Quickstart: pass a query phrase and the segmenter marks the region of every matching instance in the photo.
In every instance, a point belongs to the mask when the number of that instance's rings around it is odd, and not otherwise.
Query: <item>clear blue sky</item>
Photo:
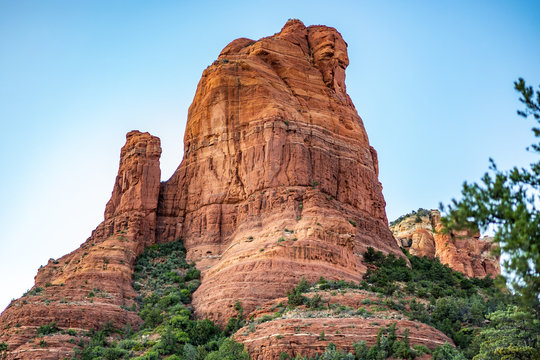
[[[229,1],[188,3],[183,1],[52,1],[0,0],[0,118],[3,137],[0,146],[0,310],[32,286],[37,267],[78,247],[103,218],[104,206],[111,192],[126,131],[137,129],[150,132],[163,140],[162,173],[165,181],[181,161],[183,133],[188,109],[201,74],[226,44],[238,37],[260,38],[278,32],[288,18],[300,18],[306,25],[319,24],[337,27],[349,45],[348,91],[364,121],[371,142],[378,152],[389,220],[418,207],[432,208],[458,195],[463,180],[476,181],[487,168],[490,155],[503,168],[516,164],[525,165],[534,159],[523,149],[532,142],[531,123],[515,116],[519,103],[511,83],[521,75],[532,84],[540,85],[540,1]]]

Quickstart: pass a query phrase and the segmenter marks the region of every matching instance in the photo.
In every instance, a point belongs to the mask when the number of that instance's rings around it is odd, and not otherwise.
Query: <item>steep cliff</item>
[[[426,256],[432,258],[436,257],[445,264],[469,277],[482,277],[489,276],[494,277],[500,274],[500,267],[499,258],[492,254],[493,243],[491,238],[487,237],[481,238],[478,231],[464,230],[452,230],[447,233],[443,233],[440,218],[440,213],[437,209],[429,211],[421,209],[419,211],[403,217],[392,223],[390,227],[399,245],[408,249],[411,254],[421,257]]]
[[[183,161],[171,179],[162,185],[158,210],[157,238],[162,242],[182,237],[190,259],[203,271],[203,284],[193,297],[197,314],[223,323],[231,316],[234,303],[240,298],[248,312],[262,303],[283,294],[303,277],[315,281],[321,274],[358,282],[365,271],[361,254],[370,246],[388,253],[402,254],[386,225],[385,204],[377,174],[378,168],[376,152],[370,145],[362,122],[345,90],[345,69],[348,64],[347,45],[335,29],[323,26],[306,27],[298,20],[288,21],[280,33],[257,41],[238,39],[226,46],[215,63],[204,71],[189,112],[184,142],[185,152]]]

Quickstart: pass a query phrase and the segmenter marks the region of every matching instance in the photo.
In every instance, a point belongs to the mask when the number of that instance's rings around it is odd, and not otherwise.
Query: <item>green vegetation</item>
[[[531,314],[522,310],[515,306],[511,306],[504,310],[496,311],[489,315],[490,326],[483,329],[476,340],[476,344],[479,348],[479,353],[473,358],[476,360],[505,359],[536,359],[540,358],[540,354],[537,343],[538,339],[536,336],[540,324],[540,320],[536,318]]]
[[[494,224],[496,230],[494,241],[500,245],[500,250],[509,256],[503,263],[505,267],[511,274],[509,284],[520,297],[524,305],[540,317],[540,213],[538,207],[540,203],[540,161],[531,164],[529,169],[515,167],[507,171],[500,171],[491,158],[490,172],[484,174],[480,183],[469,184],[464,182],[462,192],[462,197],[460,201],[453,200],[448,209],[448,214],[442,221],[446,228],[465,228],[470,226],[471,222],[477,224],[483,230]],[[515,84],[515,88],[521,95],[520,101],[526,106],[525,110],[518,111],[519,115],[526,118],[530,115],[540,124],[540,91],[534,91],[532,87],[526,86],[525,81],[520,78]],[[532,153],[540,154],[540,142],[532,145],[529,149]],[[534,126],[532,130],[536,138],[540,138],[540,129]]]
[[[433,351],[433,356],[432,360],[466,360],[466,357],[460,352],[451,345],[449,343],[445,343],[444,345],[437,347],[438,348]]]
[[[49,335],[57,332],[61,330],[56,326],[56,322],[54,321],[50,323],[45,325],[40,326],[38,330],[38,336],[40,336]]]
[[[487,315],[495,311],[504,309],[513,299],[496,288],[492,279],[488,277],[481,279],[474,278],[470,279],[442,264],[438,259],[420,258],[406,253],[411,265],[409,268],[404,258],[398,258],[391,254],[386,256],[369,248],[364,257],[365,261],[378,267],[375,271],[368,270],[361,285],[366,290],[399,297],[409,296],[413,298],[402,311],[408,317],[428,324],[440,330],[450,337],[461,350],[470,358],[477,353],[477,347],[472,346],[473,340],[478,334],[479,328],[483,325]],[[391,308],[396,308],[399,304],[388,303]],[[416,298],[425,299],[417,302]]]
[[[415,216],[415,222],[421,222],[421,217],[424,216],[430,217],[430,210],[419,208],[417,211],[413,210],[409,213],[406,214],[399,217],[395,220],[391,222],[390,221],[390,226],[393,226],[399,223],[409,217],[414,216]]]
[[[34,296],[42,292],[43,290],[44,289],[40,287],[36,287],[30,290],[29,290],[23,294],[23,297],[28,296]]]
[[[190,304],[191,295],[200,284],[199,278],[200,273],[194,266],[185,260],[185,251],[180,241],[165,244],[158,244],[148,247],[137,260],[133,277],[134,288],[138,291],[137,304],[140,310],[139,314],[143,322],[138,332],[134,332],[129,325],[122,330],[109,323],[100,330],[87,333],[86,341],[80,341],[73,355],[73,359],[91,360],[98,359],[135,359],[139,360],[162,359],[199,359],[203,360],[222,359],[250,359],[242,346],[227,337],[244,324],[242,307],[239,302],[235,307],[238,313],[236,317],[232,319],[224,332],[209,320],[194,320]]]
[[[236,316],[230,318],[224,332],[227,336],[231,335],[246,324],[245,318],[243,313],[243,309],[241,304],[238,300],[235,304],[234,308],[237,312]]]
[[[489,316],[490,323],[480,334],[478,345],[480,349],[475,359],[525,359],[540,358],[540,272],[540,213],[538,207],[540,203],[540,161],[531,164],[529,169],[514,167],[507,171],[500,171],[491,158],[489,171],[484,174],[480,183],[463,183],[461,201],[452,200],[452,204],[447,207],[448,214],[441,219],[446,229],[456,229],[469,228],[474,224],[485,230],[492,226],[495,232],[494,240],[499,246],[498,250],[505,254],[503,265],[509,275],[507,280],[501,277],[500,286],[508,285],[519,301],[520,309],[511,305]],[[520,100],[525,106],[525,110],[518,110],[518,115],[525,118],[532,116],[538,125],[540,121],[540,91],[526,85],[525,81],[521,78],[514,83],[515,90],[521,94]],[[527,150],[540,155],[540,142],[531,145]],[[534,126],[532,130],[535,137],[540,139],[540,128]]]

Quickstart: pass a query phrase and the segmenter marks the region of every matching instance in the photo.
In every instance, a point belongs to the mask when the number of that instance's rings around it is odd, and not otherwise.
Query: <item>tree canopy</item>
[[[514,167],[506,171],[499,170],[494,161],[490,159],[490,169],[483,176],[480,183],[463,183],[462,200],[453,200],[447,208],[448,213],[442,223],[448,228],[462,228],[477,224],[483,231],[493,224],[496,230],[494,240],[500,246],[500,250],[507,255],[507,259],[503,261],[503,265],[510,274],[508,284],[522,299],[525,305],[536,313],[540,315],[540,219],[538,209],[540,205],[540,161],[531,164],[529,168]],[[524,109],[517,111],[518,115],[525,118],[531,117],[540,125],[540,92],[527,85],[521,77],[514,83],[515,89],[521,94],[520,101],[525,105]],[[527,148],[531,152],[540,154],[540,141]],[[540,128],[532,127],[533,135],[540,140]]]
[[[540,358],[540,268],[540,218],[538,208],[540,204],[540,161],[533,162],[529,168],[520,168],[516,166],[506,171],[499,170],[491,158],[489,171],[484,174],[480,183],[463,183],[462,200],[453,200],[447,208],[448,213],[442,220],[446,229],[471,227],[477,225],[484,231],[491,225],[495,225],[495,235],[494,240],[499,246],[498,250],[506,255],[503,264],[509,275],[506,283],[522,302],[520,308],[509,305],[505,311],[499,310],[488,316],[488,326],[481,331],[476,344],[479,350],[473,360],[496,359],[527,359]],[[521,77],[513,86],[520,94],[520,100],[526,108],[516,111],[520,117],[527,118],[531,117],[536,121],[536,125],[540,124],[540,92],[527,85]],[[526,149],[536,154],[540,154],[540,142],[536,142]],[[540,140],[540,128],[533,126],[532,130],[536,140]]]

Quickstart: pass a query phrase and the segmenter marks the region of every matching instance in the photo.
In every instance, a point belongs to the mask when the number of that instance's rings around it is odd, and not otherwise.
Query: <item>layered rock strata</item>
[[[399,246],[408,248],[411,254],[418,256],[437,257],[441,262],[462,273],[468,277],[482,277],[489,276],[494,277],[500,274],[500,264],[498,256],[494,255],[492,250],[495,245],[489,237],[480,238],[480,232],[471,230],[451,230],[446,233],[442,231],[441,216],[439,210],[431,210],[429,215],[412,214],[399,222],[390,226]]]
[[[253,360],[278,359],[281,353],[286,352],[292,359],[299,355],[312,357],[324,352],[329,343],[333,343],[338,348],[347,352],[353,352],[353,344],[363,341],[370,347],[376,343],[378,331],[395,323],[397,331],[398,339],[402,339],[406,330],[410,331],[408,335],[411,345],[423,345],[432,350],[446,342],[452,344],[452,340],[441,332],[421,322],[409,320],[399,312],[386,307],[383,300],[375,294],[367,291],[350,289],[345,292],[320,291],[306,294],[307,297],[320,296],[328,307],[322,310],[309,309],[303,306],[283,312],[278,318],[273,319],[279,311],[287,306],[287,298],[281,298],[268,302],[250,315],[255,319],[253,325],[242,328],[235,335],[235,339],[245,345]]]
[[[403,255],[388,230],[382,188],[377,178],[378,168],[376,152],[369,144],[364,126],[345,90],[345,69],[349,63],[346,43],[335,29],[323,26],[305,27],[299,20],[288,21],[279,34],[258,40],[238,39],[226,46],[212,66],[204,71],[189,112],[184,142],[185,152],[183,161],[171,179],[162,185],[158,210],[157,238],[162,242],[182,237],[190,259],[194,260],[203,272],[203,283],[194,295],[193,303],[198,315],[223,323],[234,313],[233,304],[240,298],[248,312],[267,300],[283,294],[304,276],[309,280],[316,280],[323,274],[328,277],[359,281],[365,271],[361,256],[369,245],[390,254]]]

